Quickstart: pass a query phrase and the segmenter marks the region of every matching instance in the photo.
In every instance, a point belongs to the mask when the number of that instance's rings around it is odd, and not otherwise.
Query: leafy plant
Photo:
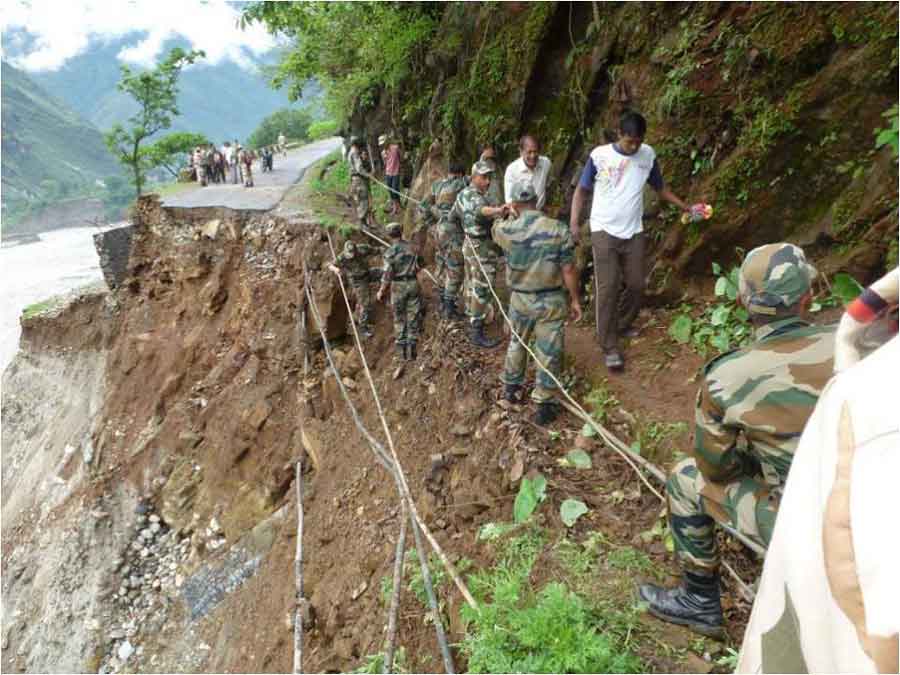
[[[520,488],[514,504],[514,521],[518,524],[525,522],[532,514],[540,503],[546,498],[546,491],[547,481],[542,475],[538,474],[533,479],[523,478],[520,484]]]
[[[337,135],[339,131],[339,123],[335,120],[330,119],[313,122],[309,127],[308,132],[310,140],[318,140]]]
[[[586,514],[589,510],[584,501],[569,498],[563,501],[560,508],[560,516],[564,524],[568,527],[572,527],[582,515]]]
[[[281,108],[265,117],[247,139],[248,147],[257,148],[276,144],[280,134],[284,134],[286,138],[293,140],[305,140],[309,138],[309,131],[314,119],[308,110],[302,109]]]
[[[386,672],[386,668],[385,653],[379,651],[379,653],[366,656],[360,666],[349,672],[357,674],[378,674]],[[406,661],[406,649],[400,645],[395,652],[393,667],[391,672],[400,673],[409,673],[410,671]]]
[[[606,419],[608,412],[615,406],[619,405],[619,401],[609,389],[604,378],[600,383],[593,388],[585,397],[585,402],[590,409],[591,416],[598,422],[602,424]]]
[[[875,131],[876,136],[875,147],[880,148],[885,145],[890,145],[895,159],[900,155],[900,110],[898,110],[898,104],[895,104],[881,115],[889,122],[888,128],[880,128]]]
[[[583,450],[577,448],[568,452],[565,457],[557,461],[561,466],[570,467],[578,469],[590,469],[592,466],[592,462],[590,456]],[[590,427],[593,432],[592,427]]]
[[[467,633],[460,647],[467,657],[469,672],[505,673],[510,672],[638,672],[641,667],[640,661],[613,636],[601,632],[596,626],[598,618],[583,599],[562,583],[550,583],[535,593],[529,590],[529,578],[535,560],[543,545],[541,540],[533,536],[522,536],[509,541],[495,567],[469,577],[471,589],[479,599],[479,610],[474,610],[466,605],[461,608],[461,616],[467,623]]]
[[[148,168],[161,167],[177,178],[181,169],[188,165],[187,156],[196,146],[209,144],[209,140],[202,134],[186,132],[174,132],[163,137],[151,145],[141,149],[142,156]]]
[[[142,144],[155,134],[171,126],[172,118],[180,113],[177,108],[178,80],[181,69],[206,55],[202,50],[185,51],[175,47],[155,69],[135,73],[128,65],[121,65],[122,76],[117,86],[119,90],[131,96],[137,103],[139,110],[127,120],[131,128],[126,129],[120,124],[115,124],[104,136],[105,143],[110,151],[125,168],[131,171],[133,184],[137,195],[141,194],[146,178],[147,171],[153,167],[150,158],[143,150]]]

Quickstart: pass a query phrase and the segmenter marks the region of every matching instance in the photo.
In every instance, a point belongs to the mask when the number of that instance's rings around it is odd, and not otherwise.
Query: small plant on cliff
[[[177,99],[178,91],[177,82],[182,68],[205,56],[202,50],[185,51],[179,48],[171,50],[164,60],[154,69],[135,73],[128,65],[121,65],[122,76],[117,86],[119,90],[133,97],[140,110],[128,120],[130,128],[126,129],[120,124],[114,125],[104,136],[107,147],[120,163],[131,172],[136,194],[141,195],[147,171],[154,167],[152,158],[141,145],[158,132],[170,127],[174,116],[178,116]]]
[[[898,112],[898,105],[896,104],[881,115],[889,122],[888,128],[880,128],[875,130],[876,138],[875,147],[880,148],[885,145],[890,146],[896,160],[900,154],[900,112]]]
[[[694,318],[688,313],[684,312],[675,317],[669,328],[669,334],[677,342],[684,344],[690,343],[699,354],[706,356],[710,348],[720,353],[748,343],[751,337],[749,315],[746,310],[737,303],[739,267],[735,266],[727,272],[717,263],[713,263],[712,268],[716,277],[715,292],[717,302],[708,304],[700,317]]]

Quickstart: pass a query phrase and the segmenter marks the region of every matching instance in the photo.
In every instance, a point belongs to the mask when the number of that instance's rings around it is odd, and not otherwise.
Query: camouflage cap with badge
[[[770,315],[774,316],[793,306],[809,291],[812,281],[817,275],[816,269],[806,261],[804,251],[798,246],[783,242],[757,247],[749,252],[741,265],[739,279],[739,289],[741,300],[748,311],[755,314]]]
[[[530,179],[519,179],[513,183],[509,197],[513,202],[524,203],[532,202],[537,199],[536,191]]]
[[[475,164],[473,168],[473,174],[485,175],[490,174],[494,172],[494,168],[489,162],[482,160],[478,160]]]

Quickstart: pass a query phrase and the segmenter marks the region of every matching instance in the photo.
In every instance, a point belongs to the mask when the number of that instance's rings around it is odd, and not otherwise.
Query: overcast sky
[[[86,50],[93,41],[118,38],[134,31],[147,31],[147,36],[119,52],[119,58],[138,65],[151,66],[155,64],[167,39],[182,35],[195,48],[206,51],[205,63],[214,64],[226,58],[250,67],[244,49],[260,55],[275,46],[275,40],[257,23],[242,31],[236,23],[240,13],[235,7],[222,1],[178,0],[32,0],[4,0],[0,16],[2,22],[4,58],[21,50],[22,43],[17,41],[17,30],[25,29],[33,38],[25,54],[12,60],[15,65],[30,71],[58,69],[69,59]]]

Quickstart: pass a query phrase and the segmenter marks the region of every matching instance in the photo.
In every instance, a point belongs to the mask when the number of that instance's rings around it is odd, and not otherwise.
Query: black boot
[[[504,384],[504,393],[503,397],[506,402],[517,405],[521,403],[520,397],[521,385],[511,384]]]
[[[482,348],[491,348],[496,347],[499,342],[497,339],[487,337],[484,333],[484,324],[483,320],[470,321],[470,333],[469,338],[471,343]]]
[[[689,571],[685,571],[683,583],[675,588],[667,589],[651,584],[646,584],[639,587],[639,598],[648,603],[650,613],[665,621],[685,626],[694,631],[703,635],[719,639],[724,638],[723,618],[720,600],[719,574]]]
[[[559,413],[559,406],[553,401],[544,401],[538,404],[537,412],[534,417],[534,423],[540,426],[546,426],[555,420]]]
[[[403,343],[397,343],[396,346],[397,356],[398,360],[406,360],[406,345]]]
[[[411,342],[406,345],[406,360],[411,361],[415,361],[417,357],[417,342]]]
[[[446,306],[447,318],[451,321],[458,321],[463,320],[467,317],[457,309],[455,297],[446,297]]]

